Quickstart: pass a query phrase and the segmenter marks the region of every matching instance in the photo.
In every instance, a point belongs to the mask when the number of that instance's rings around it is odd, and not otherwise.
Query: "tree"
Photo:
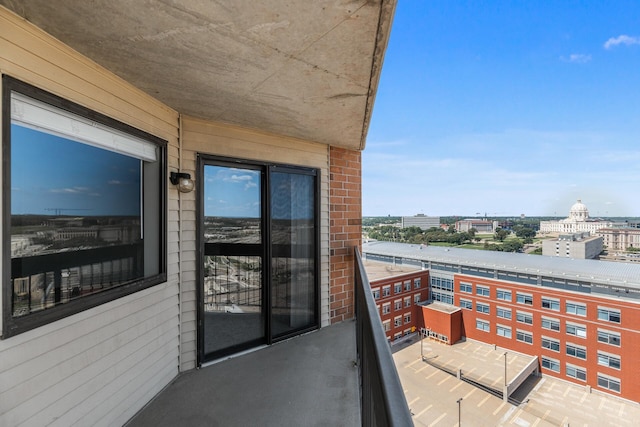
[[[477,232],[477,229],[476,229],[472,227],[472,228],[469,229],[468,232],[472,239],[473,238],[474,238]]]
[[[517,237],[522,238],[524,239],[529,238],[533,239],[535,237],[536,233],[537,232],[533,229],[525,226],[523,226],[517,225],[519,226],[514,226],[514,228],[513,229]]]
[[[523,243],[518,239],[511,239],[507,241],[505,241],[502,245],[502,251],[507,252],[519,252],[523,247]]]
[[[509,235],[509,231],[507,230],[501,229],[503,228],[497,227],[495,232],[494,235],[494,239],[498,241],[503,242],[508,235]]]
[[[450,225],[448,228],[447,233],[452,234],[456,233],[456,230],[454,225]]]

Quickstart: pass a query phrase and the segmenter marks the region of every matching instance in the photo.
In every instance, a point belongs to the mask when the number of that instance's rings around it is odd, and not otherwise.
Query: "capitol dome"
[[[586,206],[580,200],[576,200],[578,201],[571,207],[569,215],[569,219],[574,219],[578,221],[586,221],[589,216],[588,210]]]

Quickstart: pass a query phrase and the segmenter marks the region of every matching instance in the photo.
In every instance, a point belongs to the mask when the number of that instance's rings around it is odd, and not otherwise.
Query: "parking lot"
[[[640,405],[588,389],[584,387],[550,377],[530,377],[513,395],[522,404],[516,405],[505,403],[503,399],[474,386],[424,361],[421,354],[421,344],[419,338],[413,338],[411,342],[393,346],[395,362],[416,426],[502,426],[515,425],[523,427],[532,426],[636,426],[640,417]],[[504,371],[496,368],[506,350],[482,343],[469,341],[450,346],[432,340],[423,340],[423,354],[445,361],[447,366],[461,366],[490,383],[504,380]],[[510,359],[515,372],[516,354],[506,359],[508,364]]]

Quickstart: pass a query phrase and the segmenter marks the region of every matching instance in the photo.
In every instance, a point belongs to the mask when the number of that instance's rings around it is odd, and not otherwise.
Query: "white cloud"
[[[567,57],[563,56],[560,57],[561,60],[565,62],[576,63],[587,63],[591,61],[592,57],[591,55],[585,54],[572,54]]]
[[[624,35],[619,35],[621,36],[609,38],[604,44],[604,48],[609,49],[615,46],[623,44],[628,45],[640,44],[640,37],[635,37]]]
[[[112,180],[108,181],[108,184],[111,185],[118,185],[122,184],[122,182],[118,180]]]

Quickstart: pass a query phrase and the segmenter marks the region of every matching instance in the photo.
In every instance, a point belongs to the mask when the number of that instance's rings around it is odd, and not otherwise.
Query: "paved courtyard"
[[[421,346],[419,338],[413,338],[412,342],[393,346],[394,358],[414,421],[415,426],[541,426],[589,426],[593,427],[610,426],[640,426],[640,405],[594,391],[590,392],[584,387],[550,377],[531,377],[513,394],[522,404],[515,406],[423,361],[421,355]],[[445,361],[448,367],[462,365],[461,369],[471,370],[489,382],[504,380],[504,370],[495,369],[506,350],[473,341],[469,341],[450,346],[429,340],[423,340],[423,354]],[[515,371],[516,353],[509,353],[507,364],[511,359]],[[460,424],[458,424],[458,411],[460,411]]]

